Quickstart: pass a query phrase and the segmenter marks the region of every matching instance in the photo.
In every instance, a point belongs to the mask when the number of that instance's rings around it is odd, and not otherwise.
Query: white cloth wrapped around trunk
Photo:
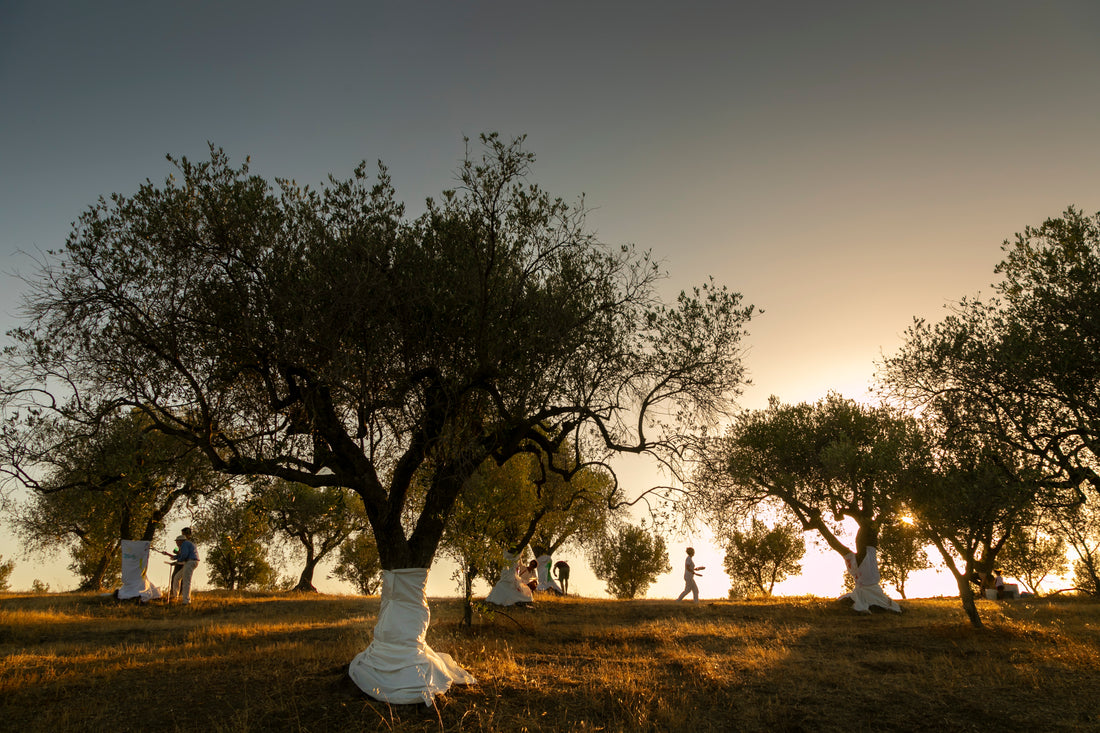
[[[521,603],[530,603],[534,600],[531,590],[520,578],[520,572],[526,567],[519,562],[518,555],[504,552],[504,560],[500,580],[495,584],[486,598],[486,602],[502,606],[509,606]]]
[[[424,641],[430,620],[430,611],[426,601],[427,568],[383,570],[380,612],[370,646],[353,659],[349,667],[349,675],[361,690],[375,699],[394,704],[424,703],[431,707],[434,695],[445,692],[453,684],[476,684],[476,679],[456,664],[450,655],[433,651]]]
[[[117,599],[124,600],[139,598],[142,602],[161,597],[159,589],[148,580],[147,576],[150,548],[151,543],[146,541],[121,540],[121,567],[122,585],[117,594]]]
[[[537,590],[541,591],[548,590],[556,591],[560,596],[563,592],[561,587],[551,574],[552,559],[550,555],[542,555],[537,558],[537,567],[538,581]]]
[[[855,588],[849,593],[844,594],[841,598],[850,598],[853,602],[853,610],[861,612],[869,611],[871,606],[877,606],[900,614],[902,608],[885,594],[880,585],[880,576],[877,564],[877,548],[868,546],[862,563],[857,563],[855,553],[848,553],[844,558],[847,571],[853,578],[855,582]]]

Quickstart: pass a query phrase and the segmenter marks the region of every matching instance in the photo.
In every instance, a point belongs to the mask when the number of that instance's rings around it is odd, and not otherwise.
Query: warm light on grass
[[[384,705],[366,698],[345,676],[349,660],[369,643],[378,599],[305,595],[200,594],[190,608],[139,607],[80,594],[45,596],[0,596],[0,717],[6,729],[25,731],[116,730],[298,730],[505,731],[609,730],[613,731],[850,730],[853,720],[874,720],[884,730],[969,729],[1009,711],[1016,729],[1085,729],[1100,724],[1100,706],[1090,682],[1100,674],[1098,602],[1063,598],[1009,603],[979,601],[989,629],[972,630],[954,599],[906,601],[903,615],[857,615],[834,601],[810,598],[680,604],[670,601],[544,599],[532,610],[509,609],[478,617],[472,629],[462,628],[459,600],[434,601],[428,640],[434,649],[452,654],[480,683],[439,697],[437,707]]]

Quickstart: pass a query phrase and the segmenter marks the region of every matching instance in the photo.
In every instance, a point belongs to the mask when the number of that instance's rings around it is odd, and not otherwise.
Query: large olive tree
[[[11,410],[19,399],[58,411],[104,412],[128,405],[142,410],[159,430],[194,444],[222,473],[271,476],[308,485],[345,487],[360,495],[386,571],[429,567],[457,499],[473,472],[489,457],[499,461],[534,446],[547,455],[568,438],[605,450],[676,456],[686,430],[721,415],[745,379],[740,359],[745,326],[753,310],[724,288],[709,283],[665,306],[657,297],[658,267],[629,247],[603,247],[585,227],[583,208],[552,197],[526,180],[533,159],[521,143],[487,135],[481,157],[468,154],[458,170],[457,183],[415,219],[407,218],[383,166],[372,182],[362,164],[352,176],[311,190],[282,179],[273,185],[214,149],[208,162],[175,161],[178,173],[162,184],[144,183],[134,195],[103,198],[80,217],[62,251],[50,255],[30,284],[26,322],[8,366],[17,381],[4,381]],[[412,492],[414,478],[424,482],[423,493]]]
[[[1063,488],[1067,501],[1084,501],[1083,487],[1100,491],[1100,326],[1100,213],[1088,216],[1070,206],[1060,218],[1049,219],[1038,227],[1030,227],[1003,243],[1004,259],[994,270],[1001,278],[993,284],[996,298],[969,298],[952,305],[946,317],[934,324],[919,318],[907,331],[904,346],[883,362],[880,376],[891,397],[923,410],[939,410],[939,403],[969,406],[971,428],[1017,451],[1030,454],[1042,462],[1047,488]]]

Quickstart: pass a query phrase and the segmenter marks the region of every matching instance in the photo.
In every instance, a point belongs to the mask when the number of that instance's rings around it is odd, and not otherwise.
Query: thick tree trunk
[[[368,648],[353,659],[349,667],[349,675],[361,690],[375,699],[394,704],[423,703],[431,705],[435,695],[446,691],[453,684],[475,684],[476,680],[464,670],[447,654],[434,652],[424,641],[430,618],[425,591],[428,572],[427,568],[384,570],[380,610],[372,641]]]

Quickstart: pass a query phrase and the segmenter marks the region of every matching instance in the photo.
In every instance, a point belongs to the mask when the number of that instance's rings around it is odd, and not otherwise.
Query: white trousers
[[[688,593],[692,593],[694,602],[699,600],[699,589],[695,580],[694,577],[685,580],[685,588],[682,593],[678,596],[677,600],[683,600]]]
[[[194,560],[190,560],[185,562],[173,573],[171,587],[169,595],[170,600],[174,599],[183,604],[190,604],[190,591],[192,576],[199,561]]]

